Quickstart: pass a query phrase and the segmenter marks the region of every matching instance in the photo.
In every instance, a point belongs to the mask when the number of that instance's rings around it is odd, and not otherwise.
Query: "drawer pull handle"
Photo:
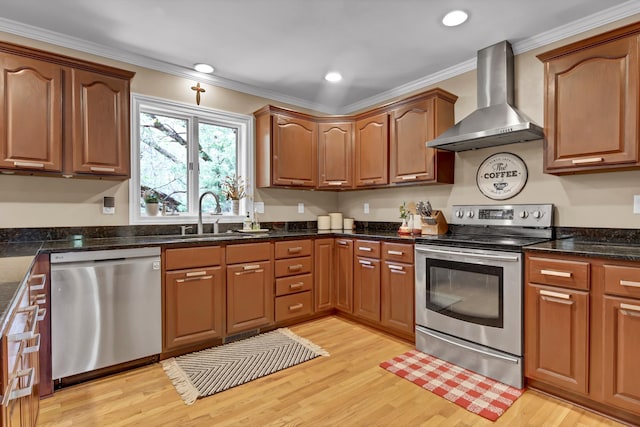
[[[363,265],[370,265],[373,264],[369,261],[363,260],[359,260],[359,263]]]
[[[567,272],[550,270],[540,270],[540,273],[544,275],[559,277],[568,278],[572,277],[572,273],[571,272]]]
[[[640,312],[640,306],[623,303],[621,303],[620,306],[621,309],[624,309],[633,311]]]
[[[27,396],[31,395],[34,382],[35,374],[35,368],[29,368],[29,369],[17,371],[13,377],[11,378],[8,386],[9,392],[5,394],[2,400],[2,405],[6,407],[8,403],[14,400]],[[19,379],[23,377],[28,377],[27,385],[23,388],[16,388],[19,383],[20,383]]]
[[[34,162],[30,162],[14,161],[14,166],[23,167],[40,168],[44,168],[44,163]]]
[[[401,251],[389,250],[388,249],[387,254],[392,255],[402,256],[405,253]]]
[[[111,167],[96,167],[92,166],[91,168],[90,166],[90,170],[94,172],[115,172],[115,168]]]
[[[344,241],[338,241],[338,244],[341,246],[347,246],[348,244],[348,242]]]
[[[304,283],[303,282],[299,282],[297,283],[293,283],[289,285],[290,289],[299,289],[303,287],[304,285]]]
[[[35,329],[37,325],[36,319],[39,307],[36,305],[31,305],[18,310],[17,313],[27,313],[28,316],[26,324],[29,325],[29,329],[19,333],[8,335],[9,341],[20,341],[26,339],[30,339],[34,338],[35,334]]]
[[[35,291],[44,290],[46,282],[46,274],[36,274],[30,276],[29,287],[30,291]],[[36,280],[40,280],[39,281],[38,283],[33,283],[31,282]]]
[[[640,282],[628,281],[624,280],[620,280],[620,285],[630,287],[640,287]]]
[[[246,274],[259,273],[263,272],[265,270],[261,269],[252,270],[251,269],[249,270],[238,272],[233,273],[237,276]]]
[[[40,348],[41,338],[41,334],[37,333],[39,334],[35,334],[34,340],[35,338],[37,341],[35,344],[30,346],[23,349],[23,354],[28,354],[38,352]]]
[[[207,272],[205,271],[199,271],[197,272],[188,272],[186,273],[186,277],[192,277],[203,276],[207,274]]]
[[[40,322],[44,320],[46,316],[47,310],[46,308],[42,308],[38,310],[37,316],[36,318],[37,322]]]
[[[404,270],[404,267],[397,265],[388,265],[389,270],[402,271]]]
[[[328,181],[327,184],[331,186],[339,186],[343,184],[341,181]]]
[[[571,299],[571,295],[562,293],[544,290],[539,290],[540,295],[541,295],[558,298],[567,300]]]
[[[303,308],[304,305],[301,303],[300,303],[288,307],[289,311],[295,311],[300,309]]]
[[[302,270],[303,266],[302,264],[295,264],[297,265],[292,265],[288,267],[288,270],[292,272],[297,271],[298,271]]]
[[[375,180],[365,180],[361,182],[366,185],[373,184],[375,183]]]
[[[358,247],[358,250],[367,252],[371,252],[372,250],[372,248],[366,247]]]
[[[577,159],[572,160],[572,164],[576,165],[580,164],[593,163],[602,162],[604,159],[601,157],[595,157],[591,158]]]
[[[292,248],[288,248],[288,253],[298,253],[302,251],[302,247],[290,247]]]
[[[291,184],[294,185],[303,185],[305,182],[302,180],[291,180]]]
[[[192,278],[181,279],[177,279],[176,282],[179,283],[192,282],[194,281],[207,280],[211,279],[214,276],[208,275],[210,276],[191,277]]]
[[[259,268],[262,266],[258,265],[247,265],[243,266],[243,268],[244,272],[245,271],[261,269]]]
[[[417,175],[408,175],[400,177],[401,180],[409,180],[416,179],[417,177]]]

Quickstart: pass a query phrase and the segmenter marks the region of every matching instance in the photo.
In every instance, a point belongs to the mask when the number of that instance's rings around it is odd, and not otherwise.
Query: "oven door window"
[[[476,324],[501,328],[503,327],[503,271],[502,267],[474,264],[427,258],[426,263],[426,308],[437,313]]]

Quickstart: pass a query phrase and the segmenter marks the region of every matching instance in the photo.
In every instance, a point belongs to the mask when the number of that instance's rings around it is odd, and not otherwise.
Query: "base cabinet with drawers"
[[[313,242],[309,239],[276,242],[274,246],[275,296],[275,322],[287,321],[313,313],[313,300],[312,296],[313,282]]]
[[[217,246],[203,247],[169,249],[165,250],[165,311],[164,346],[165,350],[171,350],[187,345],[209,341],[215,338],[221,338],[223,333],[224,293],[225,276],[224,271],[224,248]]]
[[[549,253],[525,252],[525,372],[529,385],[627,421],[640,419],[640,370],[636,367],[640,351],[640,262]]]
[[[380,322],[380,314],[381,300],[380,296],[381,288],[381,272],[380,249],[380,241],[355,240],[354,245],[355,258],[353,266],[354,271],[353,276],[354,280],[353,287],[354,305],[353,314],[358,317],[375,322]]]
[[[382,259],[381,274],[381,323],[384,328],[412,339],[415,337],[415,284],[414,251],[412,244],[382,242],[381,255]]]

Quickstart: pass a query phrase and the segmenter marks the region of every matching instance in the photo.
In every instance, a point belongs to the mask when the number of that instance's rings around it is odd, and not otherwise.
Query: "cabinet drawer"
[[[355,255],[371,258],[380,258],[380,242],[375,241],[355,240]]]
[[[528,260],[528,282],[573,288],[578,289],[589,289],[590,265],[588,262],[584,262],[544,258],[530,257]]]
[[[627,266],[608,265],[604,264],[604,272],[605,292],[615,294],[637,298],[640,298],[640,268]]]
[[[311,255],[312,251],[312,240],[295,240],[293,241],[283,241],[275,243],[275,258],[278,259],[306,256]]]
[[[165,270],[169,270],[193,268],[209,266],[221,265],[223,258],[223,251],[220,246],[194,247],[186,248],[166,249],[165,254]]]
[[[400,262],[404,263],[413,264],[414,260],[414,252],[413,245],[409,244],[404,244],[384,242],[382,244],[382,257],[386,260],[391,260]]]
[[[292,258],[293,259],[277,260],[275,262],[275,277],[282,277],[303,274],[312,272],[312,260],[310,256],[306,256],[308,257]]]
[[[312,299],[310,291],[307,291],[289,295],[277,297],[275,303],[275,318],[276,322],[286,320],[305,315],[312,314]]]
[[[228,245],[226,249],[226,258],[227,264],[233,264],[260,261],[265,260],[270,260],[272,256],[272,248],[271,243],[267,242],[262,243],[252,243]]]
[[[313,282],[312,274],[305,274],[301,275],[276,279],[276,296],[280,296],[299,292],[304,291],[311,291]]]

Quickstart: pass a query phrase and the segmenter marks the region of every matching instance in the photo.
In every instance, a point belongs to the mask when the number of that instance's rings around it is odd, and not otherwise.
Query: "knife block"
[[[422,235],[438,235],[447,233],[448,229],[448,224],[442,211],[437,210],[433,210],[431,217],[421,218],[422,222]]]

